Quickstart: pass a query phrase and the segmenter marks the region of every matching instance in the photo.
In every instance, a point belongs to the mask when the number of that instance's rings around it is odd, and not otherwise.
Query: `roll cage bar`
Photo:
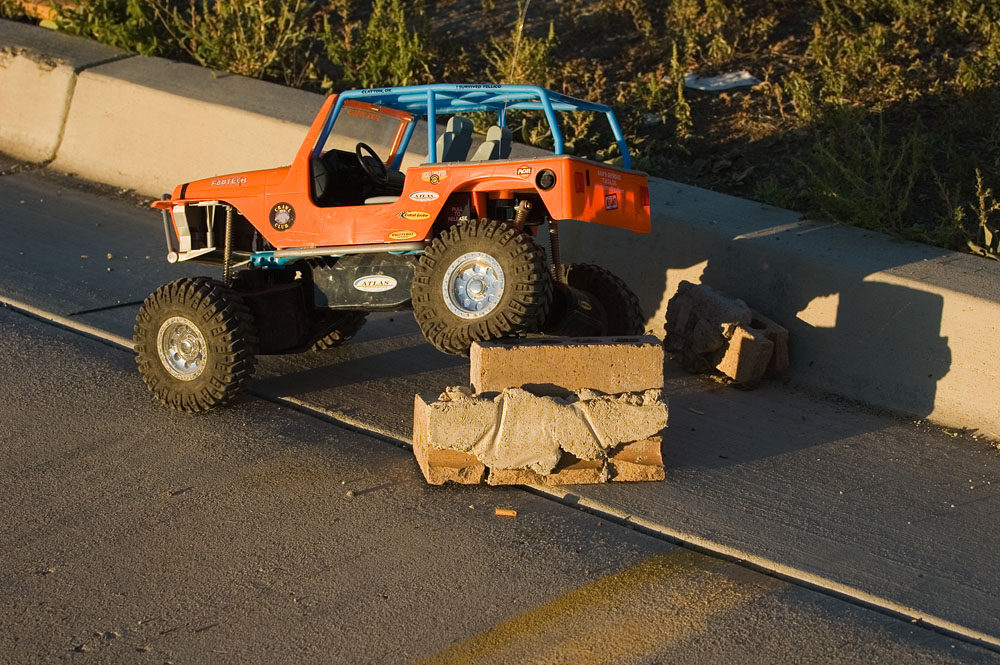
[[[339,93],[332,111],[325,122],[317,146],[324,145],[346,100],[357,100],[409,113],[416,118],[432,119],[439,115],[478,111],[498,112],[498,125],[506,126],[506,110],[542,110],[548,122],[552,133],[555,155],[564,154],[564,140],[554,111],[587,111],[605,114],[622,157],[622,167],[631,170],[631,160],[627,145],[613,110],[609,106],[577,99],[536,86],[488,84],[431,84],[424,85],[350,90]],[[437,126],[435,121],[427,121],[428,162],[437,163]],[[392,166],[397,169],[417,123],[409,122]]]

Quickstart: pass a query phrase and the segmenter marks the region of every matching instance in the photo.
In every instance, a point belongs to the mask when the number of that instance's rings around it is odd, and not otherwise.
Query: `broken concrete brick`
[[[476,393],[499,392],[506,388],[523,388],[537,395],[562,395],[585,387],[610,394],[663,388],[663,347],[654,335],[607,338],[553,338],[502,340],[474,343],[470,350],[470,381]]]
[[[484,439],[472,449],[473,454],[491,468],[516,469],[528,469],[543,475],[551,472],[558,462],[561,455],[561,444],[574,439],[594,439],[588,426],[563,402],[551,397],[536,396],[524,390],[514,388],[503,391],[498,399],[502,403],[499,424],[495,437]]]
[[[789,364],[788,348],[789,330],[753,309],[753,319],[751,324],[753,328],[761,329],[774,346],[772,354],[765,376],[772,376],[785,370]]]
[[[765,335],[763,330],[739,326],[735,330],[727,348],[721,358],[716,365],[717,369],[737,383],[754,384],[762,379],[766,371],[775,345]]]
[[[560,485],[583,484],[600,484],[608,481],[610,474],[608,466],[604,460],[580,460],[567,453],[563,457],[552,473],[545,475],[538,474],[528,469],[490,469],[487,481],[489,485],[516,485],[527,484],[555,486]]]
[[[703,355],[721,349],[726,345],[727,339],[723,332],[723,327],[710,322],[706,319],[700,317],[696,322],[688,337],[686,345],[687,350],[697,355]]]
[[[429,405],[420,395],[416,395],[414,407],[413,451],[419,467],[428,484],[439,485],[449,481],[464,484],[477,484],[481,482],[485,473],[486,467],[472,455],[453,450],[440,450],[431,445],[428,435],[428,422],[431,409]]]
[[[491,485],[545,485],[544,478],[540,475],[527,469],[504,469],[490,468],[487,483]]]
[[[605,396],[590,390],[582,390],[565,398],[535,395],[517,388],[505,390],[498,395],[466,396],[459,391],[443,395],[445,401],[430,402],[427,396],[415,396],[413,449],[424,476],[432,485],[450,481],[464,483],[480,482],[488,468],[490,484],[570,484],[606,482],[614,469],[607,464],[608,449],[622,452],[622,441],[643,440],[661,431],[667,423],[667,409],[659,390]],[[624,470],[637,477],[652,478],[656,472],[628,467],[642,464],[626,455],[620,459]]]
[[[659,435],[640,441],[625,443],[613,450],[609,460],[612,481],[621,482],[646,481],[660,481],[665,479],[665,471],[662,456],[662,439]]]
[[[605,460],[601,459],[589,460],[579,459],[569,453],[564,453],[557,467],[548,475],[544,478],[546,485],[597,484],[606,482],[609,478],[609,469]]]
[[[648,391],[643,395],[626,395],[604,396],[574,404],[586,418],[604,449],[612,448],[623,442],[640,440],[657,434],[667,426],[668,412],[666,403],[661,400],[659,391]]]
[[[722,348],[737,325],[749,325],[752,319],[752,312],[742,300],[727,297],[706,285],[682,281],[673,297],[669,300],[666,321],[666,346],[673,351],[692,351],[699,355]]]
[[[450,398],[446,401],[428,402],[428,438],[434,447],[441,449],[445,448],[468,452],[484,439],[492,439],[498,420],[498,404],[492,399],[475,399],[471,398],[455,399]]]

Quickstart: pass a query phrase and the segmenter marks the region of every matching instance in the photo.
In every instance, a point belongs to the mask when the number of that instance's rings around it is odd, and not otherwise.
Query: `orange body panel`
[[[332,95],[323,105],[290,166],[203,179],[175,188],[170,200],[154,202],[154,207],[166,209],[178,204],[217,200],[233,205],[276,249],[401,242],[427,239],[450,194],[467,192],[473,194],[474,215],[485,216],[485,192],[538,193],[552,219],[560,220],[572,219],[623,228],[638,233],[650,232],[647,175],[566,155],[532,159],[429,164],[407,169],[402,194],[395,202],[352,206],[318,207],[311,199],[309,161],[335,99]],[[556,185],[543,192],[536,184],[539,173],[547,169],[555,173]],[[294,221],[288,225],[272,223],[273,211],[291,209]],[[394,117],[409,118],[408,114],[386,109]],[[360,102],[348,102],[352,107],[365,108]],[[385,161],[392,163],[392,154]]]

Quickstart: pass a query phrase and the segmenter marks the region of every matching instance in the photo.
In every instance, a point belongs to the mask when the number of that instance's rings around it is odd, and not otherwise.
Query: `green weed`
[[[330,60],[341,68],[343,81],[353,87],[373,87],[417,84],[432,80],[431,65],[435,58],[434,42],[427,24],[422,0],[406,3],[401,0],[374,0],[367,22],[349,20],[351,6],[345,2],[340,5],[339,11],[343,24],[342,30],[336,31],[327,20],[320,36]]]
[[[314,8],[309,0],[230,0],[226,2],[198,2],[191,0],[184,9],[164,0],[152,0],[147,3],[175,44],[200,65],[254,78],[269,78],[290,85],[299,85],[311,75],[314,58],[306,45],[310,35],[309,18]]]

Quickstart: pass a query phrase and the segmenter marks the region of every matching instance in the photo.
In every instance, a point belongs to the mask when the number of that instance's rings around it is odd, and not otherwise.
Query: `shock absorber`
[[[515,208],[515,214],[514,223],[519,230],[523,230],[529,213],[532,207],[531,201],[526,200],[521,200]]]
[[[548,221],[548,227],[552,265],[552,277],[558,282],[564,282],[564,273],[562,265],[558,233],[558,221],[550,219]]]
[[[226,205],[226,218],[224,242],[223,269],[223,281],[228,286],[232,286],[232,237],[233,215],[233,207],[230,205]]]

